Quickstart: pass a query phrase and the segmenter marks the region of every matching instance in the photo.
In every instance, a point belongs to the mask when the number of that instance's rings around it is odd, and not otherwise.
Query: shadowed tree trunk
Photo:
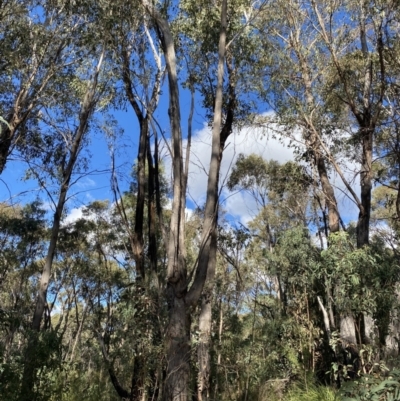
[[[222,4],[220,37],[219,41],[217,87],[216,92],[212,138],[212,149],[207,188],[207,194],[202,235],[199,254],[192,285],[188,287],[186,264],[185,258],[186,254],[184,240],[184,216],[186,192],[186,179],[183,167],[182,140],[180,125],[179,93],[177,79],[175,50],[173,40],[168,23],[151,4],[144,0],[144,5],[155,21],[164,52],[168,75],[170,100],[169,111],[171,126],[173,157],[173,199],[168,248],[167,283],[166,293],[169,310],[169,321],[166,336],[167,369],[163,399],[167,401],[188,401],[191,397],[189,389],[190,371],[190,329],[191,309],[198,301],[202,293],[207,274],[211,249],[211,234],[216,226],[219,173],[224,145],[227,138],[231,132],[233,117],[233,106],[222,128],[222,98],[226,40],[227,18],[227,1],[223,0]]]
[[[211,347],[212,305],[213,297],[214,281],[217,258],[217,227],[214,227],[212,234],[208,268],[206,284],[205,284],[201,300],[201,307],[199,319],[199,341],[197,349],[199,369],[198,376],[198,401],[206,401],[210,399],[210,389],[211,359],[210,351]]]

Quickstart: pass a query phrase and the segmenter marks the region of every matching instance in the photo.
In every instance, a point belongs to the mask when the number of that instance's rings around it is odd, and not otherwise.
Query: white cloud
[[[79,188],[85,189],[88,188],[92,188],[96,186],[96,182],[92,179],[86,176],[81,179],[77,180],[76,185]]]
[[[237,193],[231,193],[224,186],[235,163],[239,154],[249,155],[254,154],[261,156],[266,160],[275,160],[282,163],[295,159],[294,147],[289,145],[296,145],[301,152],[306,147],[299,141],[290,142],[290,139],[283,136],[278,140],[280,130],[276,124],[270,124],[268,128],[245,127],[238,131],[234,131],[227,141],[222,160],[219,185],[223,187],[221,196],[222,206],[226,213],[243,224],[247,223],[257,215],[258,207],[254,199],[248,194],[243,192]],[[203,206],[206,198],[206,191],[211,151],[211,128],[206,125],[200,130],[194,133],[192,140],[188,184],[188,199],[199,206]],[[329,173],[331,182],[334,187],[341,216],[345,223],[357,219],[358,209],[347,190],[342,180],[332,167]],[[357,175],[360,166],[353,161],[343,158],[343,160],[337,160],[341,167],[345,177],[355,190],[359,194],[359,179]],[[165,163],[167,177],[171,177],[171,161],[168,157]],[[300,133],[294,132],[294,137],[301,138]],[[187,141],[183,141],[184,153]]]
[[[247,127],[237,132],[235,132],[229,137],[225,147],[221,166],[220,179],[221,185],[227,184],[226,182],[239,154],[249,155],[256,154],[267,160],[274,160],[283,163],[294,159],[293,150],[288,147],[290,141],[286,139],[280,141],[272,137],[272,131],[264,130],[257,128]],[[211,132],[210,127],[206,126],[201,130],[196,132],[192,140],[192,146],[191,161],[189,169],[188,188],[189,197],[200,206],[204,204],[206,195],[207,175],[211,154]],[[257,206],[255,201],[247,193],[231,193],[223,187],[221,200],[225,200],[223,207],[227,213],[239,219],[241,223],[245,224],[257,215]]]
[[[83,217],[83,210],[84,206],[80,207],[71,209],[71,210],[63,222],[66,225],[71,224]]]

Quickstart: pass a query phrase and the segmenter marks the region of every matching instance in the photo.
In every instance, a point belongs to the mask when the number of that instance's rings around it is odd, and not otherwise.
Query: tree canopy
[[[400,278],[399,261],[400,209],[399,2],[395,0],[261,0],[176,1],[0,0],[0,185],[3,190],[0,207],[0,401],[103,400],[143,401],[400,400],[399,323]]]

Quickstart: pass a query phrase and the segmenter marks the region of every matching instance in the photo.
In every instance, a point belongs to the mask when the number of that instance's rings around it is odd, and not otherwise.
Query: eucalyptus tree
[[[64,308],[63,314],[70,314],[70,324],[64,323],[63,341],[66,346],[65,365],[74,371],[78,362],[84,370],[87,365],[85,356],[94,360],[95,370],[102,372],[112,380],[106,380],[112,388],[104,384],[100,384],[106,392],[105,396],[117,396],[123,399],[135,400],[154,395],[160,384],[154,383],[150,373],[157,370],[154,362],[159,360],[153,353],[161,351],[151,342],[154,336],[153,321],[157,321],[155,311],[161,315],[149,293],[143,292],[143,284],[135,282],[135,269],[129,262],[130,249],[123,250],[123,243],[129,243],[126,233],[119,232],[116,228],[124,227],[124,223],[113,205],[106,201],[95,201],[83,208],[83,217],[65,228],[63,241],[59,246],[59,252],[71,259],[74,269],[70,273],[70,281],[65,284],[65,294],[59,300],[71,296],[73,309]],[[77,380],[73,378],[66,378],[76,384],[73,394],[85,385],[86,376]],[[85,344],[90,341],[90,348]]]
[[[368,244],[369,230],[370,202],[373,176],[372,159],[374,151],[374,141],[381,131],[388,105],[384,100],[388,92],[389,83],[388,68],[393,40],[396,36],[396,2],[371,2],[342,0],[331,4],[317,1],[307,2],[277,2],[275,10],[277,20],[264,24],[266,43],[276,50],[267,63],[268,86],[275,94],[270,101],[283,124],[289,124],[289,130],[299,126],[306,129],[303,136],[305,144],[312,153],[320,155],[321,163],[328,167],[318,168],[318,160],[314,160],[320,177],[321,184],[329,206],[331,198],[331,216],[337,207],[334,193],[327,174],[329,167],[337,172],[359,210],[358,227],[358,247]],[[351,159],[360,163],[360,197],[346,176],[340,159],[351,151]],[[339,229],[339,219],[335,216],[335,228]]]
[[[392,223],[396,225],[396,221],[400,215],[399,168],[400,164],[399,153],[399,90],[399,69],[400,65],[398,59],[399,50],[398,41],[398,22],[399,8],[397,2],[389,2],[387,6],[383,5],[382,12],[385,17],[391,19],[391,24],[386,23],[381,37],[383,49],[383,55],[385,64],[386,82],[385,100],[382,105],[382,122],[375,139],[375,144],[374,153],[375,157],[374,164],[374,177],[375,181],[387,187],[390,201],[388,205],[391,210],[391,202],[394,201],[395,209],[392,214]]]
[[[320,207],[323,217],[327,239],[329,244],[329,234],[340,231],[341,216],[333,184],[329,172],[336,169],[348,190],[358,199],[354,190],[347,180],[341,168],[341,159],[344,155],[345,131],[348,121],[343,126],[342,115],[332,113],[326,100],[326,86],[329,75],[328,67],[331,55],[322,48],[318,32],[315,28],[314,16],[309,2],[303,1],[278,2],[272,15],[267,17],[267,23],[259,29],[268,47],[275,50],[267,60],[267,78],[265,84],[266,93],[273,93],[270,103],[275,113],[273,117],[281,134],[289,137],[294,144],[300,142],[297,152],[306,163],[310,163],[315,183],[321,188],[320,193],[315,187],[314,195]],[[328,285],[326,297],[329,307],[331,324],[336,327],[333,315],[332,298],[328,295],[333,291]],[[264,21],[262,14],[259,21]]]
[[[191,309],[200,298],[208,273],[209,263],[213,263],[210,255],[215,247],[215,232],[217,216],[219,172],[223,149],[227,138],[231,134],[235,108],[235,80],[230,67],[227,49],[227,21],[228,9],[227,0],[221,2],[219,33],[214,40],[214,45],[219,40],[217,55],[217,72],[213,118],[212,145],[202,237],[198,257],[190,277],[187,276],[186,255],[184,239],[184,215],[186,199],[186,180],[183,162],[181,120],[174,40],[169,23],[155,7],[146,2],[143,3],[152,17],[157,27],[164,54],[168,76],[170,101],[169,113],[171,124],[171,129],[173,160],[173,199],[168,248],[167,283],[167,297],[170,313],[166,338],[167,358],[167,376],[164,394],[166,400],[187,400],[189,396],[190,358],[190,321]],[[228,105],[224,121],[223,118],[224,103],[223,96],[223,84],[225,63],[227,67],[230,92],[227,95]]]
[[[0,133],[0,174],[2,173],[11,154],[16,149],[24,153],[32,144],[31,132],[38,132],[38,120],[42,108],[56,99],[59,94],[57,85],[63,77],[71,73],[74,64],[80,56],[74,50],[71,46],[71,42],[82,27],[67,10],[66,4],[61,6],[45,1],[12,1],[2,2],[0,6],[0,26],[3,33],[0,42],[1,55],[0,68],[0,114],[3,118]]]
[[[1,260],[0,269],[0,297],[2,306],[0,313],[0,330],[2,339],[0,343],[0,391],[5,399],[17,399],[19,379],[21,371],[21,366],[18,362],[23,354],[24,330],[30,318],[30,307],[32,294],[35,289],[34,283],[30,278],[40,267],[40,262],[45,253],[47,234],[45,218],[45,213],[39,202],[34,202],[23,207],[18,205],[1,204],[0,227]]]
[[[57,198],[52,199],[55,209],[47,252],[44,265],[40,279],[34,314],[32,320],[32,334],[27,346],[25,357],[24,375],[22,380],[20,400],[31,400],[34,395],[35,372],[37,368],[35,364],[35,349],[38,345],[38,333],[40,332],[43,316],[47,309],[47,291],[50,283],[52,267],[56,251],[62,216],[76,167],[95,108],[101,100],[106,80],[101,76],[106,52],[104,39],[98,38],[98,42],[92,44],[93,48],[82,48],[82,43],[87,46],[89,37],[95,34],[96,28],[91,15],[96,11],[96,7],[80,7],[67,10],[74,14],[75,23],[80,26],[80,35],[68,42],[69,48],[78,53],[81,58],[79,64],[74,60],[70,61],[74,68],[66,80],[57,83],[62,91],[63,102],[59,103],[55,100],[46,105],[39,131],[47,133],[47,138],[53,137],[49,143],[54,143],[54,137],[58,139],[55,150],[50,153],[46,147],[46,136],[39,135],[35,150],[41,157],[48,156],[53,163],[50,171],[52,179],[58,184]],[[46,186],[36,168],[31,165],[30,172],[39,179],[40,184]],[[45,150],[43,154],[39,151],[42,146]],[[44,163],[44,167],[48,167],[48,163]]]
[[[374,174],[373,155],[376,151],[375,142],[387,121],[385,110],[388,84],[389,46],[396,33],[396,8],[393,2],[340,1],[329,4],[315,0],[311,2],[278,2],[276,10],[280,18],[267,25],[270,36],[265,40],[277,50],[268,65],[271,89],[276,96],[271,99],[280,121],[284,124],[289,124],[289,129],[304,128],[303,139],[308,150],[304,156],[312,160],[317,169],[327,205],[330,224],[335,222],[332,232],[339,230],[340,217],[334,191],[328,175],[329,170],[337,172],[350,197],[357,206],[359,213],[357,227],[357,246],[361,248],[369,242],[371,203],[371,193]],[[360,165],[356,174],[360,176],[360,196],[346,174],[344,160]],[[293,140],[300,139],[294,135]]]
[[[181,44],[178,50],[185,58],[187,70],[185,74],[186,84],[191,90],[196,90],[201,94],[203,106],[210,125],[216,130],[216,115],[217,96],[219,84],[223,93],[221,109],[223,123],[221,133],[219,160],[222,158],[222,152],[227,136],[233,128],[245,123],[248,119],[251,109],[256,106],[251,99],[252,89],[249,85],[249,66],[254,60],[254,54],[260,43],[252,33],[251,22],[265,3],[255,5],[240,1],[230,1],[227,8],[227,17],[228,21],[225,58],[226,73],[222,83],[218,82],[219,76],[214,73],[219,68],[220,54],[216,52],[216,44],[221,25],[220,10],[212,3],[207,3],[200,5],[191,1],[181,1],[178,18],[174,25],[174,29],[179,35]],[[199,320],[199,341],[197,349],[199,370],[198,377],[198,398],[205,400],[210,399],[211,369],[211,358],[210,354],[211,344],[212,309],[214,281],[217,259],[217,228],[218,214],[215,210],[208,261],[207,275],[201,298],[201,306]]]
[[[359,214],[357,226],[357,246],[361,247],[368,244],[371,207],[371,194],[374,176],[373,171],[373,156],[375,149],[374,142],[381,129],[384,116],[384,101],[386,96],[388,83],[387,70],[387,57],[384,42],[385,34],[393,35],[396,24],[394,17],[395,2],[369,2],[361,1],[340,1],[330,8],[317,1],[312,1],[312,9],[319,41],[324,52],[329,55],[329,74],[326,81],[327,95],[326,99],[332,113],[340,109],[349,116],[349,125],[355,124],[356,130],[351,131],[351,140],[356,150],[360,155],[357,160],[360,164],[360,198],[352,194],[359,209]],[[348,16],[343,30],[343,14]]]
[[[123,82],[123,89],[120,94],[121,99],[129,104],[136,117],[139,128],[138,152],[135,166],[136,182],[136,206],[134,228],[130,229],[126,220],[126,228],[129,234],[130,244],[138,275],[142,280],[148,279],[158,281],[157,273],[157,257],[156,214],[161,217],[160,185],[157,179],[159,162],[156,122],[153,116],[158,103],[164,78],[165,68],[162,64],[161,53],[151,32],[149,19],[140,3],[130,3],[116,2],[110,6],[110,22],[106,27],[112,40],[111,49],[114,56],[115,68],[118,78]],[[144,234],[145,210],[145,203],[146,193],[148,202],[148,224],[150,229],[148,258],[150,259],[150,271],[145,267],[146,258]],[[116,174],[113,174],[113,184],[115,195],[119,198]],[[118,206],[123,217],[123,198],[120,198]],[[153,159],[151,144],[152,136],[154,140],[155,155]]]
[[[310,8],[308,2],[298,1],[281,2],[277,0],[272,13],[259,14],[258,22],[260,35],[265,44],[266,54],[261,57],[257,69],[261,63],[267,64],[265,87],[267,91],[268,101],[276,115],[277,130],[290,137],[294,141],[300,141],[305,147],[305,157],[315,170],[324,198],[322,207],[323,211],[327,208],[329,232],[337,232],[340,228],[340,215],[335,192],[328,173],[329,169],[329,161],[326,156],[327,136],[336,129],[335,121],[328,118],[325,103],[321,99],[321,92],[326,72],[327,56],[321,51],[314,26],[314,22],[310,17]]]
[[[221,369],[227,369],[226,379],[218,378],[219,386],[225,387],[224,382],[229,380],[235,399],[250,399],[263,391],[263,384],[269,380],[281,382],[284,387],[291,374],[296,374],[302,370],[326,369],[329,363],[318,368],[315,362],[318,354],[316,343],[320,344],[321,323],[316,302],[316,295],[321,293],[321,288],[317,286],[315,272],[318,266],[320,250],[312,244],[309,228],[315,224],[312,213],[313,195],[313,181],[305,167],[293,162],[288,162],[282,165],[274,161],[267,161],[254,154],[248,156],[240,155],[232,169],[228,182],[229,189],[247,192],[255,201],[258,207],[258,215],[247,224],[246,229],[238,230],[238,239],[222,233],[221,247],[226,246],[221,251],[230,267],[231,273],[239,275],[237,287],[242,291],[236,311],[237,322],[234,321],[234,312],[229,310],[237,302],[227,289],[222,290],[222,297],[230,297],[224,311],[224,328],[229,331],[221,336],[225,346],[217,348],[221,358]],[[297,358],[292,353],[295,348],[301,356]],[[239,252],[243,252],[238,261],[235,255]],[[231,365],[232,359],[238,363]]]
[[[251,258],[261,264],[267,254],[272,254],[279,238],[284,232],[299,226],[306,228],[313,222],[311,214],[312,192],[311,194],[312,180],[303,167],[294,162],[288,162],[281,165],[275,161],[267,161],[253,154],[246,157],[240,154],[229,176],[228,187],[231,191],[236,190],[247,192],[256,201],[258,208],[258,215],[248,224],[249,234],[252,238],[250,247],[253,251]],[[277,269],[267,270],[274,289],[282,305],[280,309],[285,315],[288,302],[286,292],[288,285],[288,281],[282,281],[282,273]]]
[[[358,207],[359,211],[357,226],[357,244],[359,248],[369,244],[372,189],[374,176],[374,168],[373,157],[375,151],[375,142],[384,122],[384,104],[388,86],[387,65],[387,57],[383,39],[386,34],[392,35],[395,30],[396,23],[394,17],[395,6],[393,2],[371,2],[359,1],[342,1],[337,3],[330,9],[316,1],[311,1],[312,9],[319,41],[324,51],[330,56],[328,75],[326,82],[326,101],[332,113],[342,112],[349,119],[349,127],[353,125],[357,128],[350,128],[351,142],[357,155],[355,159],[360,165],[360,198],[356,195],[353,189],[346,183],[346,186]],[[371,334],[366,328],[360,337],[363,342],[370,338]],[[364,317],[364,327],[370,326],[366,322],[371,320],[367,313]],[[342,15],[349,16],[343,29]],[[333,163],[338,172],[337,163]]]

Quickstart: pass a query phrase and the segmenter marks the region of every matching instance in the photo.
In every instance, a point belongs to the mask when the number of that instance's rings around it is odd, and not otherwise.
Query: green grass
[[[282,401],[338,401],[339,399],[336,395],[333,389],[326,387],[313,384],[309,384],[306,386],[295,386],[290,389],[283,397]]]
[[[316,384],[311,381],[307,381],[307,383],[292,383],[286,391],[281,388],[270,386],[263,389],[259,394],[258,401],[339,401],[340,399],[336,393],[332,388],[327,387]]]

